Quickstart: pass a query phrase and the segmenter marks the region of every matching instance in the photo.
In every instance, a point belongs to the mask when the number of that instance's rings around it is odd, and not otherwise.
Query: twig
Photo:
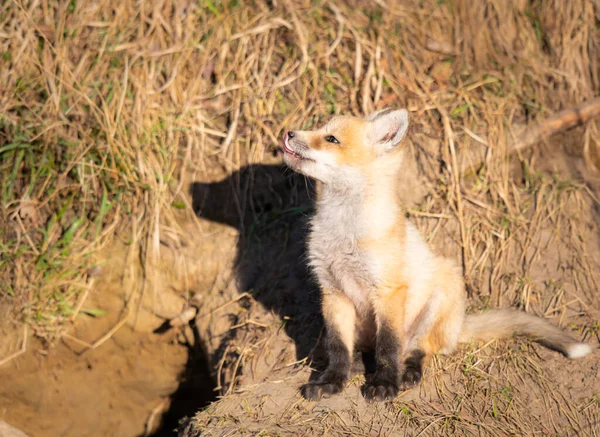
[[[454,139],[454,133],[451,127],[449,117],[446,111],[440,108],[438,110],[442,115],[444,129],[450,151],[452,163],[452,175],[454,178],[454,185],[456,193],[457,218],[458,218],[460,226],[461,246],[461,252],[463,272],[466,277],[470,274],[468,258],[466,254],[468,246],[467,244],[466,227],[464,221],[464,216],[463,212],[461,188],[460,183],[461,173],[458,169],[456,149]]]
[[[469,129],[463,126],[462,128],[467,135],[468,135],[476,141],[486,146],[490,146],[489,145],[488,141],[476,134]]]
[[[145,431],[144,436],[148,436],[152,434],[154,422],[157,416],[164,410],[168,400],[165,399],[151,411],[146,422],[145,427]]]
[[[410,215],[422,217],[445,219],[449,219],[453,217],[450,216],[445,214],[433,213],[424,212],[412,209],[407,209],[407,211]]]
[[[95,280],[96,279],[92,278],[91,279],[80,298],[78,302],[74,312],[71,318],[71,321],[74,321],[77,317],[89,293],[89,291],[93,286]]]
[[[245,31],[241,32],[235,34],[230,37],[230,42],[247,36],[261,34],[261,33],[276,29],[283,26],[289,29],[293,29],[293,26],[287,21],[281,18],[276,17],[268,23],[261,25]]]
[[[77,338],[67,334],[63,334],[68,338],[88,348],[81,353],[83,354],[89,351],[98,347],[112,337],[127,321],[130,315],[131,311],[131,306],[128,306],[126,312],[125,316],[120,320],[104,335],[93,343],[91,344]]]
[[[583,188],[587,193],[594,201],[596,204],[600,205],[600,201],[598,199],[587,185],[583,185]]]
[[[341,41],[343,37],[345,26],[345,20],[340,11],[338,7],[333,4],[329,4],[330,9],[334,12],[336,19],[338,22],[338,29],[336,38],[329,48],[324,54],[319,57],[323,58],[327,58],[332,55],[335,50]]]
[[[24,326],[24,331],[22,344],[20,350],[12,354],[1,360],[0,361],[0,366],[1,366],[7,363],[13,359],[21,355],[26,352],[27,348],[28,326],[26,323]]]
[[[245,292],[234,298],[222,305],[209,312],[204,314],[198,315],[198,318],[205,317],[214,313],[243,298],[244,297],[251,297],[251,295],[247,292]]]
[[[371,79],[375,71],[374,61],[371,59],[368,66],[367,71],[363,80],[362,87],[362,110],[365,115],[370,113],[373,109],[373,101],[371,97]]]
[[[507,152],[510,153],[524,149],[543,139],[547,138],[557,133],[578,125],[582,124],[595,117],[600,116],[600,96],[571,108],[566,109],[557,113],[550,117],[526,129],[518,135],[514,142],[507,145]],[[463,158],[460,170],[461,175],[467,172],[472,168],[479,168],[486,160],[478,158],[470,162]]]
[[[241,101],[238,97],[236,108],[234,112],[233,119],[228,131],[227,135],[222,144],[223,150],[227,151],[231,143],[235,137],[240,116],[241,108]]]
[[[67,333],[63,333],[63,338],[66,338],[71,340],[78,344],[83,346],[87,348],[91,348],[93,347],[92,344],[78,338]]]
[[[293,366],[300,364],[304,364],[307,362],[308,358],[308,356],[299,360],[289,363],[285,364],[283,367],[285,368]]]
[[[221,378],[223,367],[227,357],[227,355],[231,347],[231,344],[228,344],[224,352],[217,368],[217,373],[216,371],[217,379],[217,383],[215,388],[214,389],[215,391],[223,389],[222,384]]]
[[[241,352],[235,364],[233,369],[230,383],[227,392],[224,394],[227,395],[231,394],[236,382],[236,378],[241,364],[241,362],[245,355],[246,351],[245,347]]]
[[[31,239],[18,213],[15,216],[19,225],[20,228],[27,241],[35,254],[39,256],[41,254],[40,253]]]
[[[590,119],[600,115],[600,96],[588,102],[585,102],[577,106],[561,111],[547,119],[525,130],[511,146],[511,150],[518,150],[533,144],[541,139],[548,137],[556,133],[580,124],[584,123]]]
[[[269,325],[255,321],[251,319],[247,320],[245,322],[234,325],[229,329],[231,330],[236,329],[247,325],[250,324],[264,328],[270,327],[269,326]]]
[[[186,310],[177,316],[175,318],[171,319],[169,323],[171,327],[178,327],[183,326],[187,324],[196,316],[197,312],[197,308],[191,307]]]

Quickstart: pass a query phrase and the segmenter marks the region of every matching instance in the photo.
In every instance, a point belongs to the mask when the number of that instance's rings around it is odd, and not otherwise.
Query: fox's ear
[[[409,125],[409,113],[405,108],[398,110],[382,110],[372,114],[367,118],[370,122],[367,134],[367,138],[371,144],[382,152],[386,152],[396,147],[402,140],[405,136]]]
[[[384,108],[371,113],[371,114],[366,117],[367,120],[369,121],[373,121],[377,118],[386,113],[392,112],[394,110],[391,108]]]

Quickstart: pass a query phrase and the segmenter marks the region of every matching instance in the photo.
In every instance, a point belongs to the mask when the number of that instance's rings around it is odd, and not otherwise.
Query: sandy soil
[[[173,315],[170,305],[180,312],[184,301],[165,290],[159,305],[150,298],[141,301],[136,312],[107,340],[92,350],[80,342],[93,343],[107,334],[121,320],[124,312],[123,261],[114,247],[106,254],[110,261],[104,264],[102,275],[91,290],[87,305],[108,312],[105,316],[95,318],[82,315],[59,344],[49,347],[38,340],[30,339],[26,353],[12,360],[0,368],[0,418],[34,437],[77,436],[170,436],[181,417],[192,414],[214,398],[214,383],[208,370],[205,354],[191,326],[179,332],[160,330],[165,319],[156,314]],[[8,323],[4,325],[6,352],[17,349],[23,333],[13,331]]]

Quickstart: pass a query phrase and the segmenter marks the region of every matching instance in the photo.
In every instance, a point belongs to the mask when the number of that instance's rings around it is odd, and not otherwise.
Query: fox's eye
[[[326,141],[335,144],[339,144],[339,141],[333,136],[329,135],[324,138]]]

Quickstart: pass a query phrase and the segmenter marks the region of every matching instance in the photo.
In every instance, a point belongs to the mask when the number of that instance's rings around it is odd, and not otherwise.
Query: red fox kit
[[[349,376],[354,348],[374,350],[377,367],[372,379],[363,389],[368,400],[382,400],[395,397],[399,391],[420,382],[425,359],[435,353],[450,354],[458,344],[472,339],[486,341],[515,333],[534,336],[537,341],[574,359],[591,353],[591,346],[577,341],[543,319],[520,311],[505,309],[492,310],[476,315],[465,315],[465,290],[460,270],[450,261],[434,255],[413,224],[406,220],[396,195],[396,179],[403,166],[404,149],[401,144],[409,124],[408,111],[402,110],[381,110],[364,119],[347,116],[334,118],[316,131],[290,131],[285,136],[283,149],[285,163],[293,169],[320,182],[321,187],[308,243],[309,263],[317,277],[322,291],[322,309],[326,327],[326,348],[330,364],[317,380],[304,385],[301,390],[305,398],[315,399],[341,392]]]

